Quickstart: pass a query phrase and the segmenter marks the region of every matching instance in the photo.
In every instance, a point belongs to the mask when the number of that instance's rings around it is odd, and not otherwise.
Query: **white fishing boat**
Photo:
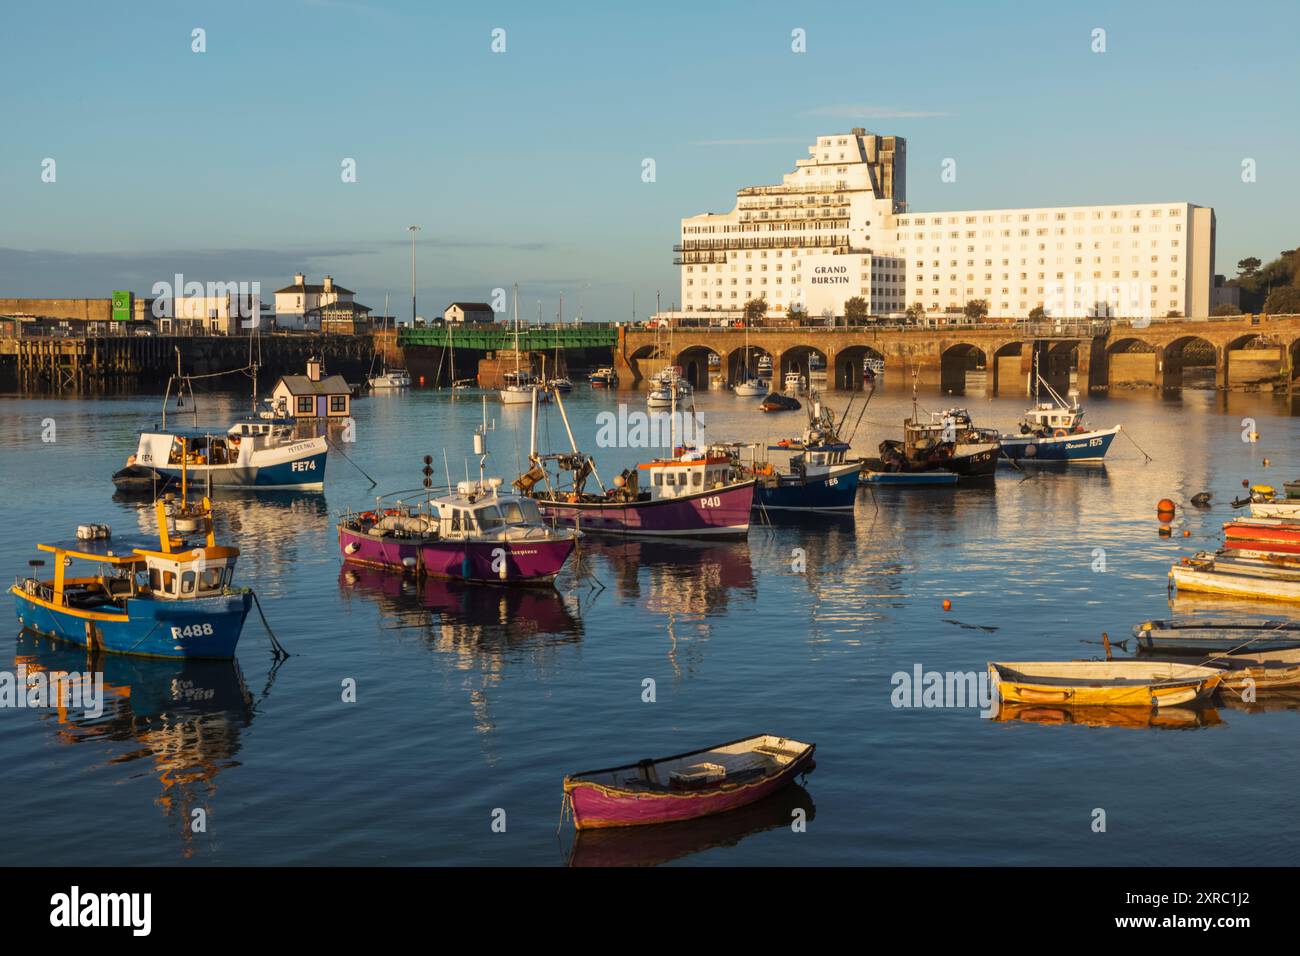
[[[808,379],[801,373],[797,371],[791,371],[785,375],[784,382],[784,392],[789,395],[798,396],[807,394]]]

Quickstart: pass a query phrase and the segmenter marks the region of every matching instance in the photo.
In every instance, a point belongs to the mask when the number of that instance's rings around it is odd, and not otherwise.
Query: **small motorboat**
[[[670,365],[652,377],[646,405],[650,408],[671,408],[677,405],[684,405],[693,395],[694,390],[692,385],[682,377],[682,368]]]
[[[558,391],[566,393],[571,392],[574,386],[572,381],[566,376],[550,379],[547,384],[550,389],[554,391]]]
[[[783,387],[786,394],[795,396],[807,394],[808,380],[803,374],[797,371],[791,371],[785,375]]]
[[[1180,620],[1149,620],[1134,626],[1132,634],[1138,648],[1156,651],[1194,651],[1205,654],[1239,650],[1247,654],[1300,648],[1300,621],[1276,620],[1250,620],[1223,618],[1188,618]]]
[[[595,370],[588,375],[588,379],[589,383],[592,388],[613,388],[617,386],[618,378],[615,370],[611,367],[603,367]]]
[[[812,769],[815,745],[769,734],[761,734],[709,748],[621,766],[565,776],[562,786],[577,830],[657,824],[688,820],[745,807],[792,783],[797,776]]]
[[[776,392],[770,392],[759,405],[760,410],[764,412],[796,411],[802,408],[802,404],[796,398]]]
[[[119,491],[129,494],[149,494],[156,497],[157,493],[172,484],[172,480],[152,468],[131,463],[113,474],[112,482]]]
[[[1252,651],[1249,647],[1243,653],[1228,653],[1214,656],[1207,659],[1195,658],[1163,658],[1171,661],[1218,667],[1224,670],[1221,686],[1237,691],[1249,689],[1263,691],[1300,687],[1300,646],[1292,649]]]
[[[988,667],[991,684],[1000,700],[1012,703],[1056,703],[1080,706],[1135,706],[1155,708],[1204,701],[1210,698],[1222,679],[1222,671],[1213,667],[1158,661],[1125,660],[1105,661],[991,662]]]

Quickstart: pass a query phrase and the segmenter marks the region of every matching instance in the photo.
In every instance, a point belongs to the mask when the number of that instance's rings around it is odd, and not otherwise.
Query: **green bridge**
[[[515,348],[516,332],[507,325],[467,325],[420,327],[404,327],[398,333],[396,345],[400,348],[425,346],[489,351],[510,350]],[[538,326],[518,329],[518,345],[521,350],[540,351],[556,349],[613,348],[617,341],[618,327],[612,324],[585,324]]]

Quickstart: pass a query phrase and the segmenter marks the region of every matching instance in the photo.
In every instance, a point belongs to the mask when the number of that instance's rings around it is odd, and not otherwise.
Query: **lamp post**
[[[412,327],[415,327],[416,317],[416,266],[415,251],[416,233],[422,228],[417,225],[410,225],[406,228],[411,234],[411,287],[412,309]]]

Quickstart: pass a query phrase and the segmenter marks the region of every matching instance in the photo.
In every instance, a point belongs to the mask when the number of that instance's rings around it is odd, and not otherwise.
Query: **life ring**
[[[369,511],[367,512],[361,513],[359,517],[361,521],[365,521],[372,522],[376,521],[376,513]]]
[[[398,510],[389,508],[384,511],[384,515],[389,517],[396,516],[399,514]]]
[[[1066,437],[1069,433],[1064,429],[1058,428],[1053,431],[1053,437],[1059,438]]]

